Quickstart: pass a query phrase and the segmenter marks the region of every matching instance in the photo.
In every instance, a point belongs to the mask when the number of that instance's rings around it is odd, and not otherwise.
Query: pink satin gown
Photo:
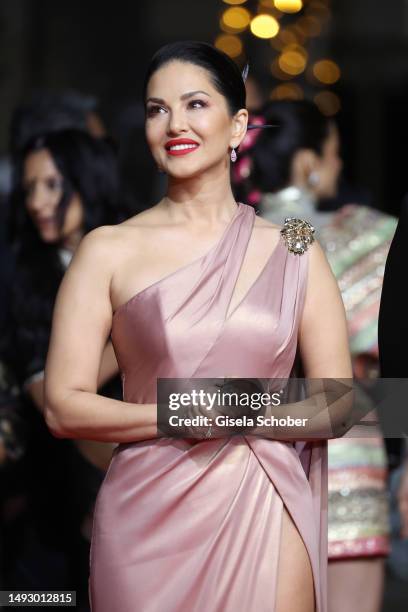
[[[283,504],[287,508],[305,544],[312,567],[317,612],[326,612],[327,520],[327,442],[287,443],[241,434],[230,438],[206,440],[159,438],[118,445],[96,501],[90,561],[90,595],[92,612],[274,612]],[[136,403],[156,403],[156,378],[223,377],[287,378],[291,373],[297,347],[298,327],[304,302],[309,254],[292,255],[281,238],[245,296],[232,311],[228,311],[254,224],[255,212],[251,206],[240,204],[219,242],[207,254],[142,290],[114,312],[112,339],[123,378],[124,401]]]

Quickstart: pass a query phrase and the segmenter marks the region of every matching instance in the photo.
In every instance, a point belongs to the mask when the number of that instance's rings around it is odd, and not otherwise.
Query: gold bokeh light
[[[302,100],[304,97],[304,93],[301,87],[296,83],[283,83],[285,84],[280,84],[273,89],[270,96],[270,100]]]
[[[341,103],[339,97],[334,93],[328,90],[324,90],[315,95],[314,100],[315,103],[318,107],[321,113],[329,117],[333,116],[339,112],[341,108]]]
[[[229,5],[241,5],[248,1],[246,0],[223,0],[223,2]]]
[[[299,75],[305,70],[308,58],[307,51],[301,45],[293,44],[284,48],[278,60],[279,66],[282,71],[288,74],[295,76]]]
[[[279,63],[278,58],[275,58],[272,62],[270,66],[271,72],[274,77],[279,80],[284,81],[288,81],[293,79],[295,75],[291,75],[287,73],[282,71],[279,65]]]
[[[331,60],[325,59],[316,62],[313,67],[313,73],[316,79],[324,84],[329,85],[336,83],[340,79],[341,73],[340,69],[336,63]]]
[[[274,0],[275,7],[279,10],[286,13],[296,13],[300,11],[303,7],[303,0]]]
[[[278,34],[279,30],[279,24],[277,20],[272,16],[267,14],[260,14],[253,18],[251,22],[250,27],[251,31],[256,37],[264,39],[269,39],[273,38]]]
[[[221,24],[225,26],[224,29],[228,32],[240,32],[245,30],[248,26],[251,20],[251,16],[248,10],[242,7],[231,7],[226,10],[223,14],[221,18]]]
[[[231,35],[227,34],[222,34],[217,37],[215,42],[215,46],[219,49],[223,51],[232,58],[236,58],[240,56],[242,52],[243,48],[242,42],[238,36]]]

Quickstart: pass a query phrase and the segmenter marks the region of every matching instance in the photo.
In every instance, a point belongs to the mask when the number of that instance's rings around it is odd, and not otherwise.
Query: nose
[[[188,130],[186,123],[185,113],[181,110],[174,110],[169,113],[168,131],[169,135],[175,135]]]
[[[36,185],[30,194],[27,199],[27,207],[32,211],[37,213],[47,205],[46,195],[39,185]]]

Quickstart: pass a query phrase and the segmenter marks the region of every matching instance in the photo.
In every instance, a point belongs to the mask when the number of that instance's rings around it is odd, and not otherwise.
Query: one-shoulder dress
[[[282,517],[284,505],[299,531],[310,560],[315,590],[316,612],[326,612],[327,526],[327,442],[283,442],[244,434],[215,439],[180,439],[165,437],[118,444],[96,501],[90,559],[90,597],[92,612],[274,612]],[[241,301],[229,313],[229,307],[253,229],[256,211],[250,206],[240,203],[218,243],[201,257],[142,290],[114,312],[111,336],[122,376],[124,402],[155,403],[157,378],[224,377],[289,378],[297,350],[299,324],[305,299],[309,251],[299,256],[289,251],[282,237]]]

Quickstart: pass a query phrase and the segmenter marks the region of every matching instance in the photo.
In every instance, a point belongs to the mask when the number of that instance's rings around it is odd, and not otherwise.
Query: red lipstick
[[[166,150],[169,155],[176,156],[185,155],[194,151],[201,145],[195,141],[190,139],[184,138],[180,138],[178,139],[172,139],[168,141],[165,145]]]

